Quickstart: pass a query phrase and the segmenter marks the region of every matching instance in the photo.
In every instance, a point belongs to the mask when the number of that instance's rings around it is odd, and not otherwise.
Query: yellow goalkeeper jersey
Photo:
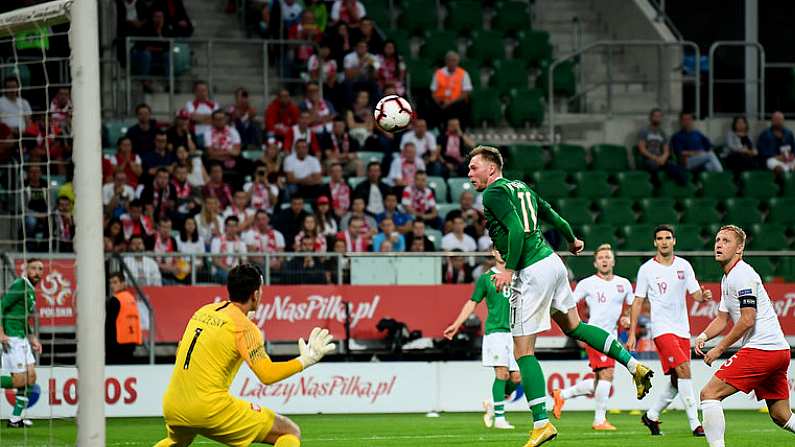
[[[235,304],[227,301],[205,305],[195,312],[188,323],[179,345],[174,369],[164,397],[164,416],[177,422],[190,424],[211,418],[228,407],[231,396],[228,390],[243,361],[247,362],[260,381],[270,384],[301,371],[303,367],[298,359],[275,363],[271,361],[265,350],[261,332]]]

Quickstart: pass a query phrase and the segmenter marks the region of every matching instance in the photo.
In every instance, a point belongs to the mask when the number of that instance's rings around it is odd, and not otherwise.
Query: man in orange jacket
[[[470,76],[467,71],[459,66],[460,56],[454,51],[449,51],[445,58],[445,66],[438,69],[435,73],[430,88],[435,108],[429,117],[434,121],[433,128],[440,124],[445,125],[450,118],[458,118],[464,127],[469,123],[469,95],[473,88]]]
[[[115,272],[110,275],[110,285],[112,296],[106,303],[106,317],[105,328],[106,364],[125,364],[134,363],[134,353],[136,346],[142,344],[142,335],[139,312],[135,295],[128,290],[123,272]]]

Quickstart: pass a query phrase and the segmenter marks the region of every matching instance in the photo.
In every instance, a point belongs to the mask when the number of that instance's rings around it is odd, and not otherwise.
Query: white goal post
[[[0,33],[10,35],[36,27],[71,22],[69,34],[73,113],[72,119],[75,202],[75,238],[77,297],[77,346],[78,388],[77,445],[84,447],[105,445],[104,390],[104,360],[105,278],[102,234],[101,167],[101,139],[98,16],[98,0],[59,0],[19,9],[0,15]]]

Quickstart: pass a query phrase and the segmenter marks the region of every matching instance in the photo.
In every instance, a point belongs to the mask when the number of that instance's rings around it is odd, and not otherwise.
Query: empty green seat
[[[472,105],[472,117],[473,125],[479,126],[485,123],[492,125],[498,125],[502,120],[502,107],[499,95],[496,90],[488,88],[475,90],[470,94]]]
[[[699,257],[692,257],[688,259],[693,267],[697,278],[701,282],[720,282],[724,273],[720,265],[715,261],[713,257],[697,256]]]
[[[520,88],[510,90],[510,102],[506,110],[506,118],[509,124],[514,127],[523,127],[527,124],[534,125],[539,125],[543,123],[545,110],[543,99],[543,92],[539,89],[535,89]]]
[[[741,178],[743,185],[743,196],[757,198],[761,200],[768,200],[778,194],[778,186],[775,182],[773,171],[746,171],[741,174]]]
[[[771,223],[781,223],[790,226],[795,224],[795,197],[787,197],[785,198],[774,198],[770,199],[769,206],[770,212],[767,220]]]
[[[517,169],[523,169],[532,172],[542,170],[545,163],[543,147],[536,145],[510,145],[504,150],[506,166]]]
[[[676,224],[679,219],[675,207],[675,201],[671,198],[645,198],[640,201],[642,212],[641,221],[645,223],[654,225],[667,224]]]
[[[601,211],[598,218],[598,223],[603,223],[617,225],[624,225],[631,224],[636,222],[635,212],[633,210],[633,201],[629,199],[617,198],[605,198],[598,201]]]
[[[618,172],[616,177],[618,182],[618,196],[622,197],[639,199],[651,197],[653,190],[649,173],[645,171],[626,171],[624,172]]]
[[[557,144],[552,147],[552,166],[556,169],[564,170],[568,172],[581,171],[585,170],[587,166],[585,149],[581,146],[568,144]]]
[[[135,123],[126,121],[109,120],[103,124],[104,132],[107,138],[107,147],[116,147],[117,145],[118,139],[125,135],[126,135],[128,128],[132,126]]]
[[[621,249],[629,251],[644,251],[653,249],[653,231],[656,226],[655,224],[632,224],[623,227],[624,239]]]
[[[723,224],[733,224],[745,228],[749,227],[754,224],[762,223],[762,214],[759,208],[760,203],[759,200],[752,198],[729,198],[726,202],[726,214],[723,220]]]
[[[576,183],[576,189],[575,193],[577,197],[596,199],[608,197],[612,194],[612,188],[608,182],[608,176],[606,172],[602,171],[579,171],[574,174],[574,178]]]
[[[241,152],[241,154],[245,159],[250,160],[256,160],[260,158],[262,156],[263,152],[262,150],[245,150]]]
[[[354,188],[367,179],[367,177],[363,176],[352,176],[348,178],[348,182],[349,186],[353,189]]]
[[[383,159],[384,155],[383,152],[371,151],[359,151],[355,153],[357,157],[360,160],[366,165],[367,163],[375,161],[380,163]]]
[[[481,64],[479,61],[470,59],[462,59],[458,65],[465,70],[469,75],[473,88],[474,89],[478,89],[482,87],[481,80]]]
[[[448,189],[450,193],[451,203],[459,203],[460,196],[463,192],[468,191],[475,193],[474,188],[468,178],[464,177],[452,177],[447,180],[448,185]]]
[[[592,250],[605,243],[610,244],[614,247],[618,246],[613,225],[601,224],[596,224],[592,225],[582,225],[582,238],[588,250]]]
[[[580,280],[593,275],[595,270],[593,266],[593,257],[589,256],[567,256],[564,258],[568,267],[572,272],[575,280]]]
[[[503,171],[503,177],[507,179],[514,180],[520,180],[525,182],[529,184],[529,180],[531,177],[532,173],[524,169],[518,169],[507,167]]]
[[[634,282],[636,278],[638,270],[644,261],[644,258],[636,256],[620,256],[615,259],[616,263],[614,269],[614,273],[617,275],[625,278],[632,282]]]
[[[593,214],[590,210],[591,203],[590,200],[582,198],[567,198],[557,200],[557,204],[556,211],[568,222],[575,227],[588,224],[592,224],[594,219]]]
[[[592,169],[596,169],[611,172],[615,172],[628,171],[629,165],[627,150],[624,146],[620,145],[606,144],[599,144],[591,146],[592,164]]]
[[[691,224],[681,224],[675,226],[676,249],[683,251],[694,251],[703,250],[705,247],[705,243],[701,236],[701,228],[699,225]]]
[[[382,27],[387,27],[390,23],[392,15],[392,11],[390,11],[389,3],[381,0],[371,0],[367,1],[363,1],[366,11],[366,15],[374,20],[376,24]]]
[[[441,246],[441,243],[443,236],[442,232],[438,230],[432,228],[426,227],[425,233],[429,240],[433,243],[436,250],[440,250]]]
[[[402,29],[388,29],[383,31],[387,38],[393,40],[395,43],[399,53],[403,56],[404,59],[411,55],[410,34],[406,30]],[[370,11],[368,6],[367,12],[369,16]],[[383,23],[377,21],[378,24]]]
[[[457,203],[437,203],[436,210],[437,208],[437,213],[438,217],[444,220],[449,212],[455,210],[459,209],[460,205]]]
[[[412,91],[429,91],[431,85],[435,70],[426,60],[408,60],[406,64],[409,78],[410,87]]]
[[[445,28],[453,30],[459,33],[468,33],[472,30],[482,28],[483,20],[483,14],[481,2],[475,1],[457,1],[448,5],[447,11],[446,24]],[[423,13],[423,10],[417,13]]]
[[[505,1],[497,3],[496,8],[496,13],[493,17],[492,22],[492,27],[504,32],[514,33],[529,28],[531,24],[530,19],[530,15],[528,9],[528,3],[521,1]]]
[[[188,43],[182,42],[177,43],[175,42],[172,49],[173,57],[174,76],[179,76],[190,71],[192,63],[192,56],[190,47]]]
[[[505,59],[505,45],[502,33],[490,30],[477,30],[472,33],[472,41],[467,49],[467,58],[476,60],[482,63],[490,63],[500,59]]]
[[[576,92],[576,87],[575,64],[573,61],[566,61],[557,65],[554,69],[552,82],[555,95],[566,97],[572,97]],[[542,63],[541,68],[541,72],[536,81],[536,86],[542,88],[547,95],[549,91],[549,66],[552,64]]]
[[[747,256],[742,259],[753,267],[764,282],[768,282],[772,280],[777,276],[776,272],[777,268],[771,257],[763,256]]]
[[[498,90],[501,94],[506,95],[513,89],[520,89],[528,87],[528,72],[521,60],[509,59],[507,60],[500,60],[494,61],[494,72],[489,81],[490,85]]]
[[[443,65],[445,56],[449,51],[457,51],[457,37],[456,32],[444,30],[434,30],[427,33],[426,37],[423,44],[420,49],[420,56],[432,65]]]
[[[789,246],[786,235],[786,226],[779,223],[769,223],[765,224],[756,224],[751,227],[752,238],[746,244],[746,250],[769,250],[771,251],[786,250]]]
[[[428,186],[434,190],[435,196],[436,201],[440,203],[448,203],[447,194],[447,183],[443,177],[433,176],[428,176]]]
[[[542,198],[549,200],[550,199],[569,197],[570,188],[569,186],[565,181],[566,175],[564,171],[549,170],[534,173],[533,176],[534,182],[533,189],[540,194]]]
[[[795,197],[795,172],[787,172],[782,175],[783,187],[782,192],[782,196]]]
[[[661,197],[668,197],[678,199],[683,199],[693,197],[695,196],[695,188],[692,182],[688,181],[684,185],[680,185],[676,182],[665,179],[660,186],[658,195]]]
[[[717,208],[717,200],[710,198],[690,198],[685,200],[685,210],[682,221],[686,223],[705,225],[718,222],[721,220]]]
[[[719,199],[725,199],[737,196],[737,188],[734,182],[732,173],[728,172],[703,172],[700,177],[700,179],[702,186],[702,192],[704,197]]]
[[[528,66],[535,67],[539,67],[552,58],[552,47],[550,41],[550,36],[548,32],[537,30],[529,30],[519,33],[517,40],[517,45],[514,52],[514,57],[523,60]]]
[[[401,28],[405,29],[412,34],[421,34],[429,30],[438,28],[438,13],[435,2],[427,2],[427,0],[403,0],[401,7],[402,11],[398,23]]]

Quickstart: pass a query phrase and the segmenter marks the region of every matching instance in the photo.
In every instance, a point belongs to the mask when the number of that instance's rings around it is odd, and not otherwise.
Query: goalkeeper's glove
[[[298,342],[299,348],[299,360],[302,364],[304,369],[320,361],[323,357],[336,349],[336,345],[332,343],[333,338],[327,329],[322,329],[315,327],[311,332],[307,342],[301,337]]]

